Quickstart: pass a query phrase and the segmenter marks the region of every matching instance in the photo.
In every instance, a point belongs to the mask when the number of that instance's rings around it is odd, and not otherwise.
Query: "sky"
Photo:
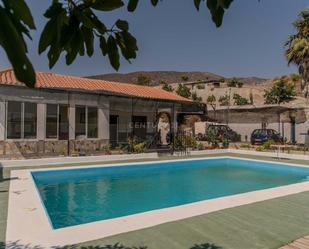
[[[198,13],[195,8],[192,0],[162,0],[156,8],[152,7],[149,0],[142,0],[134,13],[128,13],[125,8],[112,12],[100,14],[100,18],[107,24],[111,25],[118,19],[124,19],[129,21],[131,33],[137,38],[139,49],[137,59],[133,60],[131,64],[124,60],[121,61],[121,66],[118,72],[123,73],[138,71],[196,71],[211,72],[227,77],[246,77],[253,76],[265,78],[270,78],[296,72],[296,66],[288,66],[284,56],[284,45],[289,35],[295,31],[292,25],[300,11],[309,6],[309,0],[235,0],[226,13],[222,27],[216,28],[212,22],[208,9],[203,5]],[[40,34],[47,20],[42,15],[52,1],[26,0],[34,17],[37,29],[31,33],[33,40],[28,42],[29,56],[36,70],[43,71],[50,71],[63,74],[84,76],[117,72],[110,65],[107,57],[103,57],[97,45],[95,53],[90,59],[86,56],[77,58],[73,64],[67,66],[62,56],[54,68],[49,69],[46,52],[39,57],[37,47]],[[2,48],[0,46],[0,69],[8,68],[10,65]]]

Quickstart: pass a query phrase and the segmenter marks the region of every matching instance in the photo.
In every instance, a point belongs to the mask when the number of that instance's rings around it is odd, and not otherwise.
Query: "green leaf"
[[[106,11],[111,11],[122,7],[124,4],[122,0],[96,0],[94,4],[90,7],[97,10]]]
[[[100,36],[100,46],[103,56],[106,56],[108,51],[107,44],[107,43],[104,36]]]
[[[118,70],[120,66],[119,57],[119,53],[118,49],[117,44],[113,36],[112,35],[108,37],[107,44],[107,50],[109,59],[111,64],[114,69],[118,71]]]
[[[136,39],[129,33],[125,31],[124,32],[116,33],[116,39],[117,43],[121,50],[121,52],[125,59],[129,61],[130,63],[130,59],[132,59],[136,58],[136,52],[138,49],[136,43]]]
[[[50,70],[54,65],[55,65],[59,58],[61,53],[61,50],[57,44],[56,44],[52,46],[51,47],[48,53],[49,65]]]
[[[35,29],[35,26],[33,18],[30,10],[24,0],[4,0],[3,2],[10,13],[20,20],[25,24],[31,29]]]
[[[157,5],[158,1],[159,0],[151,0],[152,5],[155,6]]]
[[[92,29],[96,26],[91,17],[93,14],[92,12],[81,11],[77,8],[76,7],[73,11],[74,16],[85,26],[90,29]]]
[[[218,5],[218,1],[216,0],[207,0],[207,6],[209,9],[211,13],[213,22],[215,23],[217,27],[220,27],[222,24],[223,17],[224,13],[224,9],[220,6]]]
[[[22,35],[18,32],[9,16],[3,7],[0,6],[0,44],[4,49],[7,55],[9,60],[12,64],[15,75],[18,80],[24,83],[29,87],[34,87],[36,78],[35,79],[35,74],[34,69],[26,54],[26,50],[24,41]]]
[[[52,20],[48,21],[43,30],[40,37],[38,50],[39,54],[40,54],[46,50],[49,45],[53,42],[55,25],[56,25],[56,19],[50,19]]]
[[[93,29],[88,29],[87,27],[83,26],[82,25],[81,29],[83,36],[83,37],[86,47],[87,54],[90,58],[93,55],[94,51],[94,36],[92,30]]]
[[[73,35],[72,41],[66,49],[67,52],[66,57],[66,64],[68,65],[72,64],[76,57],[78,53],[81,55],[85,54],[84,53],[84,48],[82,36],[80,29],[77,32],[76,30],[74,37]]]
[[[234,0],[218,0],[218,4],[223,8],[228,9],[233,1]]]
[[[197,10],[199,10],[200,6],[201,0],[194,0],[194,4]]]
[[[44,14],[45,17],[47,18],[51,18],[57,15],[61,12],[63,11],[63,7],[62,4],[56,1],[53,1],[53,4],[48,8]]]
[[[129,12],[134,12],[137,7],[139,0],[129,0],[129,2],[127,8]]]
[[[129,25],[127,21],[118,19],[116,22],[116,24],[117,28],[118,28],[123,31],[128,31],[129,29]]]

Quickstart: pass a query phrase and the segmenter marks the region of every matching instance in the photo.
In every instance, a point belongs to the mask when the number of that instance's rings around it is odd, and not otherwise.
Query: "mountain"
[[[117,73],[88,76],[87,78],[99,79],[119,82],[135,84],[138,84],[138,79],[141,75],[151,80],[149,85],[154,86],[159,85],[161,81],[165,81],[167,83],[173,83],[184,82],[184,77],[188,81],[194,81],[213,80],[217,80],[225,78],[223,77],[212,73],[204,72],[187,72],[165,71],[148,71],[150,72],[142,71],[138,71],[140,72],[135,72],[124,74]]]
[[[105,74],[99,75],[87,76],[87,78],[99,79],[112,81],[126,83],[135,84],[139,84],[139,78],[143,78],[143,80],[149,81],[149,86],[157,86],[163,81],[167,83],[174,83],[191,82],[215,80],[228,80],[230,79],[213,73],[207,72],[189,72],[167,71],[137,71],[139,72],[125,73],[126,74],[119,73]],[[246,84],[253,85],[258,85],[266,81],[266,79],[255,77],[240,77],[238,78]]]

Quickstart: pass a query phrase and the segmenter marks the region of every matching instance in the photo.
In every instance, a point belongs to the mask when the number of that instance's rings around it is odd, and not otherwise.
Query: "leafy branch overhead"
[[[72,64],[78,55],[83,57],[86,53],[90,58],[94,52],[95,39],[98,39],[103,56],[108,56],[110,63],[115,70],[119,69],[121,56],[128,61],[136,58],[138,49],[137,42],[133,35],[129,31],[129,25],[127,21],[118,19],[112,27],[108,28],[95,13],[102,12],[113,11],[121,8],[126,7],[129,12],[134,12],[138,6],[139,0],[59,0],[54,0],[51,5],[44,14],[47,22],[41,34],[38,50],[39,55],[47,51],[50,69],[56,64],[62,53],[64,53],[67,66]],[[16,75],[17,79],[30,87],[34,87],[35,83],[35,74],[34,69],[27,55],[27,46],[24,35],[31,39],[30,30],[36,29],[31,12],[25,1],[26,0],[0,0],[0,46],[4,49]],[[228,9],[233,0],[193,0],[197,11],[203,2],[211,13],[213,22],[219,27],[222,23],[225,10]],[[158,4],[159,0],[149,0],[154,7]]]

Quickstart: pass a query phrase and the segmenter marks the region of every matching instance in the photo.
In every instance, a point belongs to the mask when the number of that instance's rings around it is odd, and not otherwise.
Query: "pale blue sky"
[[[211,21],[209,11],[203,5],[199,13],[194,9],[193,0],[162,0],[155,9],[150,4],[150,0],[143,0],[134,14],[129,13],[124,10],[101,15],[102,19],[111,24],[119,18],[128,20],[130,24],[130,30],[138,40],[139,47],[138,58],[130,64],[123,60],[119,72],[164,70],[185,71],[206,71],[216,73],[227,77],[238,76],[255,76],[268,78],[284,74],[295,72],[296,68],[292,66],[288,67],[284,57],[284,44],[288,37],[293,31],[292,22],[296,19],[299,12],[309,5],[309,0],[248,0],[235,0],[225,17],[223,26],[217,30]],[[97,48],[95,54],[92,58],[78,58],[71,66],[66,66],[63,57],[52,70],[54,72],[73,75],[89,75],[115,72]],[[27,0],[35,19],[38,31],[32,33],[34,40],[28,43],[30,51],[30,56],[36,69],[42,71],[49,71],[46,53],[39,57],[36,52],[39,33],[46,21],[42,14],[51,1]],[[1,48],[0,51],[0,69],[6,68],[10,66]]]

